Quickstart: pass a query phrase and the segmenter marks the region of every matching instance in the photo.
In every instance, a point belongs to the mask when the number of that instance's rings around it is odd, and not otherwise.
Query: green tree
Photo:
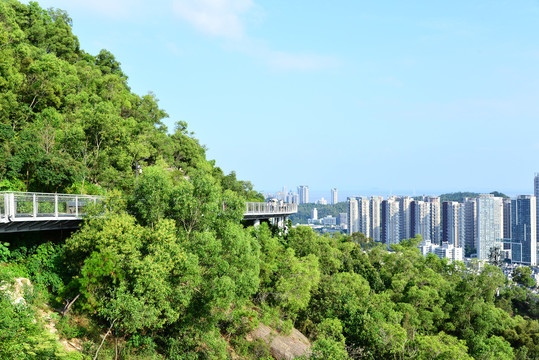
[[[518,267],[513,270],[512,277],[515,282],[523,286],[530,287],[530,288],[535,286],[536,284],[535,280],[532,277],[532,272],[530,268],[525,266],[521,266],[523,267]]]

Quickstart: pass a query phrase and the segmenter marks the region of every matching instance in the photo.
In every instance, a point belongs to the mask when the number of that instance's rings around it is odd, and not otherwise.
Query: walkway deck
[[[44,193],[16,192],[0,192],[0,233],[70,229],[75,229],[79,227],[86,212],[86,206],[102,201],[104,197],[98,196]],[[245,220],[283,219],[297,212],[297,204],[285,204],[281,205],[274,203],[246,202]]]
[[[86,208],[89,204],[93,204],[103,199],[99,196],[41,193],[17,192],[0,192],[0,233],[53,230],[64,229],[75,229],[79,227],[86,212]]]

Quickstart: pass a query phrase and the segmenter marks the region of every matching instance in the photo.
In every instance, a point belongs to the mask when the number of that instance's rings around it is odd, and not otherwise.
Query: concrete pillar
[[[255,219],[254,222],[254,227],[258,227],[260,224],[260,219]]]

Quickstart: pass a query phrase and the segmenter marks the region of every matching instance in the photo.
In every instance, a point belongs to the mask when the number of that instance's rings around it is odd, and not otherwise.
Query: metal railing
[[[271,202],[246,202],[246,211],[245,215],[256,214],[289,214],[297,212],[297,204],[290,204],[286,203],[282,204]]]
[[[19,192],[0,192],[0,222],[22,221],[73,220],[81,219],[86,213],[86,207],[90,204],[94,204],[102,201],[103,197],[99,196],[62,194]]]

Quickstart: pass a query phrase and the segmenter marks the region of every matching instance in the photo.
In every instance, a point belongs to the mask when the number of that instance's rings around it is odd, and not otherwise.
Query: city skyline
[[[309,203],[314,203],[322,198],[328,200],[328,204],[331,198],[332,190],[335,189],[338,191],[338,202],[346,202],[347,197],[372,196],[382,196],[386,197],[393,196],[408,196],[412,197],[423,196],[437,196],[448,193],[467,192],[473,192],[479,194],[487,194],[496,191],[503,193],[511,198],[515,198],[520,195],[533,195],[537,196],[539,193],[539,176],[534,177],[533,183],[529,181],[529,185],[528,188],[521,191],[510,191],[502,189],[465,189],[440,191],[424,192],[414,190],[411,192],[390,190],[385,192],[372,187],[371,190],[352,190],[342,189],[337,186],[332,185],[327,187],[327,189],[314,189],[307,184],[301,186],[307,186],[309,189]],[[280,190],[271,190],[267,191],[260,191],[265,194],[272,194],[280,192]],[[284,188],[297,189],[298,185],[294,186],[281,186]],[[535,172],[530,175],[531,176],[539,173]]]

